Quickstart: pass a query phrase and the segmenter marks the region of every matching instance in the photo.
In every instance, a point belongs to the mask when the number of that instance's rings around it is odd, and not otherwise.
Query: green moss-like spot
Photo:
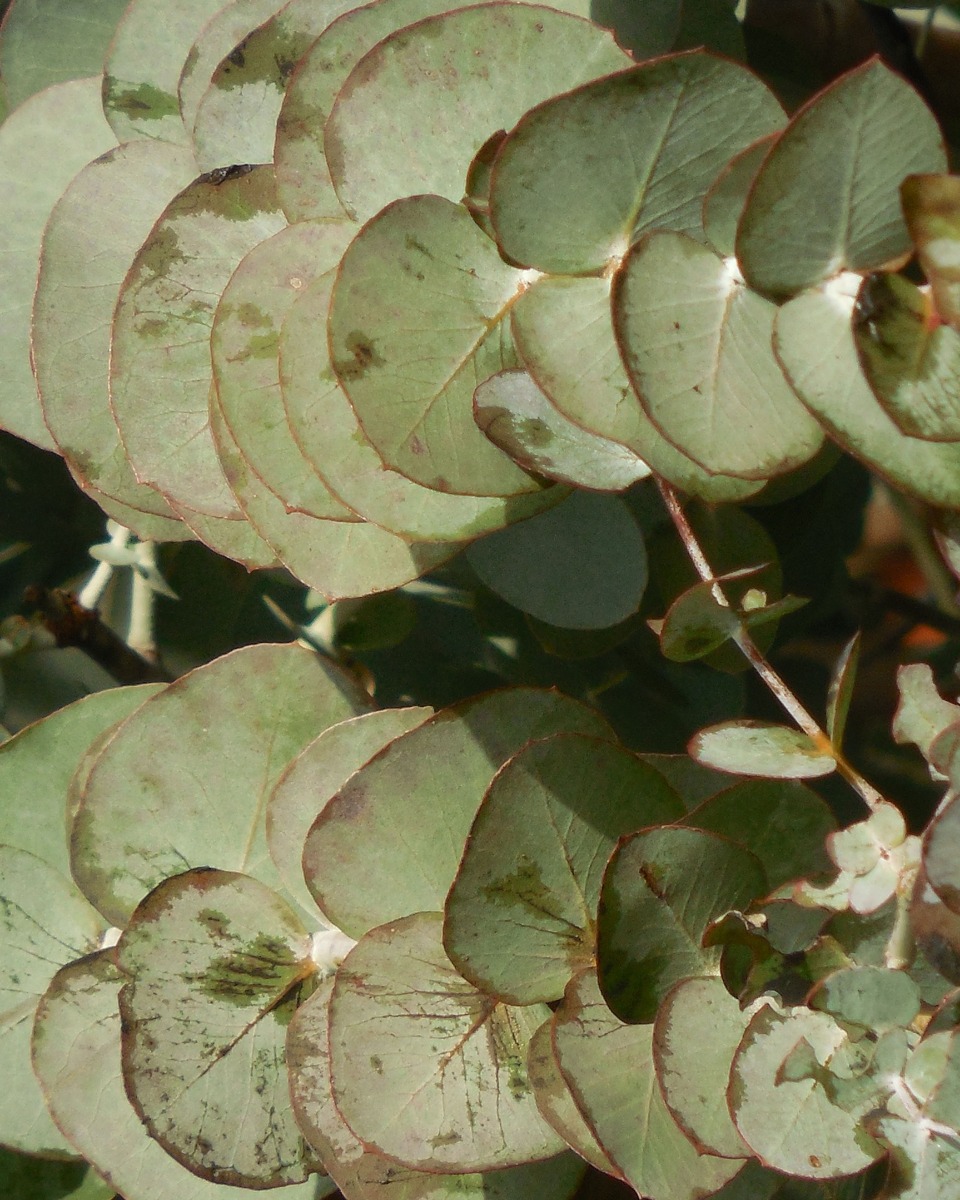
[[[283,993],[294,983],[299,972],[298,963],[284,940],[260,933],[254,940],[226,955],[213,959],[196,982],[203,992],[221,1002],[234,1003],[242,1007],[255,1005]]]
[[[167,117],[179,117],[179,103],[177,97],[146,83],[134,85],[107,76],[104,91],[106,108],[123,114],[132,120],[145,121],[161,120]]]

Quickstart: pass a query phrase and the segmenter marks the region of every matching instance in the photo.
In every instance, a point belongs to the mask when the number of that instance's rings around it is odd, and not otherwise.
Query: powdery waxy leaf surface
[[[446,543],[411,543],[370,523],[327,520],[288,510],[284,504],[248,466],[231,435],[217,402],[211,408],[211,425],[217,450],[225,473],[246,517],[294,576],[332,602],[345,598],[364,596],[404,585],[452,556],[460,546]]]
[[[669,993],[659,1008],[653,1030],[652,1048],[657,1075],[666,1103],[683,1130],[698,1148],[721,1157],[738,1158],[749,1156],[750,1151],[737,1131],[727,1108],[725,1095],[732,1058],[741,1040],[749,1018],[742,1013],[737,999],[729,994],[719,977],[685,979]]]
[[[771,133],[738,153],[720,171],[703,199],[703,220],[704,232],[710,245],[723,258],[734,256],[737,227],[754,178],[761,163],[777,139],[777,133]]]
[[[743,1162],[700,1154],[679,1128],[662,1097],[653,1062],[653,1026],[622,1024],[604,1003],[593,972],[584,972],[570,983],[563,1004],[553,1019],[553,1038],[560,1067],[571,1088],[579,1108],[595,1132],[601,1146],[638,1194],[653,1200],[695,1200],[715,1193],[742,1168]]]
[[[894,739],[899,743],[914,743],[925,757],[929,758],[932,745],[947,728],[960,722],[960,706],[943,699],[935,686],[931,665],[924,663],[914,663],[898,667],[897,682],[900,693],[900,700],[893,724]]]
[[[0,844],[0,1071],[5,1084],[0,1106],[0,1140],[5,1146],[37,1155],[59,1157],[73,1154],[73,1148],[51,1120],[30,1064],[30,1034],[37,1004],[59,966],[94,950],[104,926],[98,915],[87,903],[71,880],[29,852]]]
[[[661,231],[646,236],[630,253],[615,284],[614,321],[626,369],[648,415],[670,442],[709,471],[757,479],[780,474],[812,458],[824,440],[819,425],[796,397],[774,355],[770,342],[776,307],[744,286],[734,266],[686,234]]]
[[[162,880],[196,865],[245,871],[272,884],[279,881],[266,848],[264,811],[270,791],[286,764],[321,730],[366,709],[366,697],[344,673],[312,652],[295,645],[255,645],[234,652],[184,676],[138,710],[111,741],[92,769],[73,831],[72,859],[75,876],[88,897],[114,923],[122,926],[142,897]]]
[[[12,110],[29,97],[51,85],[97,74],[101,70],[104,56],[116,26],[129,0],[99,0],[94,6],[87,0],[17,0],[7,7],[0,30],[0,74],[6,99]]]
[[[126,1096],[121,1072],[118,992],[125,979],[106,952],[67,965],[58,973],[40,1003],[33,1039],[33,1062],[58,1124],[68,1133],[72,1145],[128,1200],[236,1200],[249,1200],[250,1191],[198,1178],[172,1158],[148,1133]],[[320,1176],[276,1193],[285,1200],[320,1200],[334,1189],[332,1182]]]
[[[877,1119],[875,1131],[892,1155],[892,1177],[885,1193],[891,1200],[938,1200],[960,1189],[960,1154],[954,1138],[931,1134],[923,1124],[914,1120],[885,1116]]]
[[[550,1015],[546,1006],[509,1007],[478,991],[456,973],[442,949],[440,913],[422,913],[372,929],[346,957],[335,978],[330,1010],[331,1077],[334,1102],[360,1141],[418,1169],[467,1171],[495,1169],[549,1157],[564,1147],[559,1137],[543,1120],[536,1105],[526,1069],[527,1048],[534,1031]]]
[[[340,928],[355,938],[377,925],[421,911],[440,912],[457,871],[466,839],[484,794],[499,767],[528,742],[566,731],[608,738],[610,731],[603,718],[588,707],[554,692],[520,688],[489,693],[448,708],[392,742],[356,773],[325,807],[311,829],[302,855],[306,882],[322,911]]]
[[[195,534],[197,538],[216,553],[242,564],[250,570],[279,566],[278,559],[274,551],[249,521],[209,515],[182,508],[184,524]]]
[[[622,443],[667,480],[691,494],[708,501],[740,500],[759,490],[763,483],[708,473],[665,438],[645,414],[627,376],[614,335],[611,311],[611,279],[605,275],[594,277],[541,276],[523,293],[511,310],[511,328],[518,355],[534,379],[560,413],[592,434]]]
[[[310,998],[296,1010],[288,1030],[286,1050],[290,1073],[291,1096],[298,1123],[345,1195],[358,1200],[380,1200],[387,1189],[392,1200],[480,1200],[529,1200],[529,1196],[543,1194],[563,1200],[576,1186],[585,1166],[573,1154],[565,1153],[543,1161],[497,1171],[451,1175],[423,1172],[407,1167],[365,1148],[344,1121],[333,1101],[330,1078],[329,1007],[334,981],[330,978],[322,981]]]
[[[341,722],[324,731],[295,758],[281,776],[269,798],[266,814],[266,836],[271,857],[286,887],[308,913],[316,912],[316,905],[304,882],[302,862],[304,842],[317,816],[326,804],[347,782],[350,776],[395,738],[407,732],[432,715],[430,707],[375,710]]]
[[[620,836],[642,827],[667,823],[683,816],[683,805],[663,777],[628,751],[605,741],[572,734],[545,739],[521,750],[496,774],[474,821],[455,881],[445,904],[444,945],[454,965],[480,988],[508,1002],[522,1004],[560,999],[571,976],[593,963],[597,908],[605,865]]]
[[[884,273],[868,277],[859,288],[853,324],[861,366],[879,402],[901,430],[909,435],[935,441],[960,440],[960,334],[951,326],[939,323],[928,295],[911,282],[899,276]]]
[[[817,1063],[827,1068],[837,1052],[847,1043],[847,1035],[832,1017],[800,1007],[782,1012],[767,1006],[754,1015],[733,1061],[728,1095],[731,1113],[744,1140],[765,1164],[787,1173],[813,1179],[829,1179],[853,1174],[867,1168],[883,1152],[849,1112],[830,1101],[824,1088],[812,1078],[791,1078],[784,1063],[800,1044],[806,1046]]]
[[[903,434],[877,401],[860,367],[852,326],[853,306],[852,288],[861,284],[858,276],[845,288],[843,279],[832,289],[804,292],[778,310],[774,338],[776,352],[794,389],[828,432],[846,450],[906,492],[944,508],[960,508],[960,443],[937,443]]]
[[[553,1021],[547,1020],[533,1035],[528,1048],[528,1072],[538,1105],[544,1118],[581,1157],[601,1171],[623,1179],[621,1172],[614,1165],[600,1145],[594,1132],[578,1108],[561,1070],[553,1040]]]
[[[560,505],[528,521],[515,524],[469,546],[466,559],[485,585],[511,604],[538,619],[563,629],[607,629],[637,612],[648,581],[647,555],[642,530],[624,501],[615,496],[578,490]]]
[[[183,66],[192,45],[207,22],[224,6],[225,0],[167,0],[161,13],[150,0],[132,0],[118,26],[104,65],[103,104],[107,118],[120,141],[142,138],[165,140],[187,145],[187,132],[181,119],[178,96],[178,83]]]
[[[644,230],[663,227],[702,236],[701,204],[714,177],[733,155],[783,124],[783,112],[770,91],[751,72],[728,60],[699,52],[642,64],[551,99],[522,118],[499,152],[492,181],[491,212],[499,243],[512,260],[540,270],[564,274],[594,273],[620,257]]]
[[[570,421],[552,403],[526,371],[507,371],[495,375],[480,385],[474,396],[475,421],[486,436],[526,470],[558,481],[599,491],[619,492],[650,475],[650,467],[626,446],[589,432]]]
[[[332,280],[327,276],[304,289],[283,324],[280,346],[281,387],[288,420],[296,439],[317,472],[326,480],[335,493],[368,521],[402,537],[430,542],[468,540],[539,512],[561,501],[566,490],[548,487],[516,497],[456,495],[431,489],[386,466],[365,434],[332,369],[326,340],[315,335],[327,322]]]
[[[831,773],[836,767],[836,760],[826,749],[818,747],[808,736],[798,729],[758,721],[736,720],[719,724],[700,731],[690,742],[689,753],[705,765],[739,774],[766,776],[784,779],[799,779],[816,777]]]
[[[83,79],[57,84],[30,98],[0,126],[0,206],[4,215],[0,240],[0,427],[45,449],[56,448],[42,417],[30,361],[30,321],[43,228],[55,203],[78,170],[117,143],[99,108],[99,79]]]
[[[538,491],[540,485],[485,438],[473,421],[472,399],[476,386],[490,375],[515,365],[504,319],[525,285],[522,273],[502,261],[493,243],[476,226],[466,209],[436,196],[418,196],[395,202],[368,223],[346,252],[337,275],[329,321],[330,349],[335,370],[366,434],[385,463],[412,479],[440,491],[482,495],[504,495]]]
[[[764,294],[790,295],[845,270],[864,270],[878,267],[909,251],[909,238],[899,204],[899,184],[909,173],[945,170],[945,149],[935,118],[911,85],[876,58],[841,77],[797,112],[759,169],[738,230],[736,245],[738,261],[749,284]]]
[[[462,197],[465,171],[478,150],[496,130],[511,128],[532,106],[588,80],[630,67],[631,58],[617,46],[610,33],[585,20],[548,8],[524,4],[498,4],[473,7],[431,17],[387,36],[359,61],[340,89],[324,131],[327,163],[340,200],[349,214],[362,222],[399,197],[429,193],[457,201]]]
[[[280,387],[279,346],[281,324],[302,291],[316,278],[334,270],[355,230],[346,221],[290,225],[252,249],[238,266],[222,294],[214,318],[210,344],[219,403],[233,437],[251,468],[290,508],[324,519],[357,520],[356,514],[333,495],[304,456],[287,423]]]
[[[652,1022],[667,991],[685,978],[719,974],[720,949],[702,946],[702,937],[710,923],[732,909],[742,910],[769,889],[758,858],[732,841],[700,830],[668,827],[643,831],[623,838],[610,860],[603,880],[598,925],[597,956],[601,989],[608,1004],[625,1021]]]
[[[302,56],[333,20],[352,7],[355,0],[292,0],[247,36],[220,62],[196,111],[193,128],[194,146],[202,169],[213,169],[235,163],[272,162],[276,123],[286,86]]]
[[[113,316],[120,288],[133,259],[167,204],[196,176],[194,157],[185,147],[136,141],[118,147],[88,165],[75,177],[55,207],[45,230],[33,316],[32,343],[35,369],[44,418],[61,452],[82,481],[116,500],[157,516],[175,517],[159,493],[139,482],[120,442],[119,432],[110,407],[108,359]]]
[[[138,907],[118,947],[118,965],[131,979],[120,992],[124,1085],[149,1131],[172,1156],[212,1182],[263,1187],[302,1181],[320,1165],[299,1132],[290,1109],[284,1050],[286,1029],[299,997],[300,984],[316,969],[310,957],[310,939],[293,910],[265,886],[244,875],[199,868],[164,882]]]
[[[138,476],[178,504],[216,518],[237,516],[237,507],[222,474],[209,430],[210,332],[218,299],[240,260],[258,243],[280,230],[287,223],[277,207],[272,167],[258,167],[223,176],[204,176],[189,186],[169,204],[138,253],[124,283],[117,307],[111,353],[111,396],[122,439]]]

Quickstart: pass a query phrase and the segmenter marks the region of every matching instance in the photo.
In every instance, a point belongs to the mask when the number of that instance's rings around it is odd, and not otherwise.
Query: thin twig
[[[733,639],[764,683],[795,723],[810,739],[818,749],[834,758],[838,771],[858,793],[870,809],[882,802],[883,797],[844,757],[839,748],[834,746],[828,736],[758,649],[745,625],[741,621]],[[689,557],[700,578],[711,586],[711,593],[718,604],[728,608],[732,608],[706,557],[688,520],[676,492],[670,484],[657,476],[657,484],[668,512]]]

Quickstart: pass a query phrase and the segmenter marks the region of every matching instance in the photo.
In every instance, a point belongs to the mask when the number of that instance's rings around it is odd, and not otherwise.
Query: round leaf
[[[796,393],[841,446],[903,490],[942,508],[960,508],[960,443],[934,443],[902,433],[876,399],[861,370],[851,324],[854,302],[844,279],[826,291],[810,291],[796,297],[778,311],[774,336],[775,350]]]
[[[332,363],[365,433],[385,463],[412,479],[440,491],[480,495],[508,495],[540,490],[540,485],[484,437],[473,421],[472,398],[476,385],[498,371],[515,365],[503,321],[524,285],[522,273],[502,261],[493,243],[479,230],[465,209],[437,196],[418,196],[395,202],[366,225],[348,249],[340,265],[328,321]]]
[[[33,315],[32,345],[34,366],[45,421],[65,458],[84,483],[118,501],[153,514],[173,518],[172,510],[155,490],[139,482],[124,451],[110,406],[108,357],[113,316],[120,288],[131,262],[169,201],[196,176],[194,158],[187,149],[169,144],[130,142],[107,153],[80,171],[56,205],[45,230]]]
[[[320,1165],[305,1143],[290,1110],[284,1051],[285,1031],[297,1002],[300,984],[314,971],[309,938],[292,909],[265,886],[246,876],[199,868],[165,881],[140,904],[118,946],[118,966],[132,979],[120,992],[123,1073],[127,1092],[151,1135],[177,1160],[211,1182],[262,1187],[301,1182]]]
[[[285,886],[307,912],[315,912],[316,906],[303,880],[302,860],[304,841],[315,819],[326,804],[346,783],[350,776],[395,738],[409,731],[431,715],[432,709],[421,707],[374,711],[340,722],[321,733],[286,768],[270,796],[266,812],[266,834],[269,851]]]
[[[331,1078],[335,1104],[360,1141],[418,1170],[489,1170],[549,1157],[562,1148],[561,1139],[542,1121],[525,1068],[529,1040],[550,1012],[542,1004],[515,1009],[499,1004],[458,977],[440,945],[441,919],[439,913],[420,913],[373,929],[352,950],[337,972],[330,1007]]]
[[[509,527],[469,546],[465,557],[485,585],[519,609],[545,622],[566,629],[603,629],[617,624],[637,612],[648,580],[646,548],[640,528],[625,502],[614,496],[578,491],[557,507],[530,520]]]
[[[0,289],[3,295],[3,318],[0,322],[0,427],[47,450],[56,446],[43,420],[30,360],[30,321],[43,228],[58,198],[78,170],[117,143],[99,107],[99,79],[81,79],[54,85],[29,99],[0,125],[0,205],[4,215],[0,240]]]
[[[669,228],[702,237],[701,204],[715,176],[734,154],[782,125],[783,113],[772,93],[750,72],[731,61],[700,52],[656,60],[585,85],[538,106],[519,121],[498,154],[492,182],[491,213],[500,246],[510,260],[544,271],[569,274],[593,273],[619,260],[637,237],[648,229]]]
[[[334,376],[325,339],[316,337],[316,329],[326,323],[330,300],[331,279],[319,279],[303,291],[284,322],[280,347],[281,384],[288,421],[301,448],[317,471],[341,499],[369,521],[405,538],[429,541],[469,540],[557,504],[567,492],[559,488],[547,488],[512,498],[470,496],[434,491],[386,466],[366,436],[347,397]]]
[[[831,773],[837,767],[834,755],[814,743],[808,736],[798,729],[758,721],[736,720],[721,723],[700,731],[692,740],[688,748],[691,755],[705,765],[739,774],[767,776],[783,779],[798,779],[816,777]]]
[[[960,836],[960,801],[956,797],[939,810],[925,833],[923,849],[924,866],[929,883],[947,907],[955,913],[960,913],[960,857],[957,849]]]
[[[717,254],[724,258],[734,256],[736,231],[752,182],[761,163],[778,136],[773,132],[738,153],[721,169],[703,200],[703,223],[705,236]]]
[[[372,927],[420,911],[440,912],[456,875],[466,838],[485,792],[499,766],[528,742],[565,730],[603,737],[611,732],[601,717],[586,706],[553,692],[530,689],[513,689],[489,693],[442,711],[387,746],[355,774],[321,812],[310,831],[303,853],[304,876],[311,892],[332,923],[357,938]]]
[[[901,185],[900,193],[904,216],[922,268],[931,285],[939,315],[954,326],[960,325],[960,283],[956,263],[956,244],[960,235],[960,179],[947,174],[920,174],[908,177]]]
[[[312,652],[295,645],[255,645],[234,652],[188,674],[142,706],[107,745],[90,774],[73,830],[72,859],[75,878],[94,904],[115,923],[122,926],[142,896],[161,881],[190,867],[203,865],[244,870],[271,883],[278,879],[265,844],[264,808],[271,789],[285,766],[319,731],[364,709],[367,699],[344,673]]]
[[[878,59],[873,59],[836,80],[796,114],[760,167],[738,229],[736,247],[739,264],[750,286],[767,294],[790,295],[843,271],[875,268],[909,251],[909,236],[900,210],[898,186],[912,172],[941,171],[945,166],[945,151],[936,119],[912,87]]]
[[[479,149],[496,130],[511,128],[525,112],[554,94],[629,66],[632,61],[607,32],[592,23],[549,8],[523,4],[481,5],[431,17],[388,35],[360,60],[341,88],[324,129],[324,143],[328,167],[340,201],[350,216],[364,222],[396,198],[427,193],[458,201],[463,194],[465,170]]]
[[[673,444],[709,471],[756,479],[783,473],[811,459],[819,450],[823,436],[819,426],[795,395],[773,353],[770,342],[776,306],[744,287],[736,268],[685,234],[662,231],[649,234],[631,251],[615,284],[614,321],[627,373],[649,417]]]
[[[703,946],[701,938],[711,923],[732,909],[741,910],[767,891],[767,882],[758,860],[751,853],[724,838],[700,830],[659,827],[622,838],[607,867],[601,893],[597,937],[597,957],[600,986],[607,1003],[621,1019],[636,1022],[652,1022],[666,993],[684,978],[719,974],[720,948]]]
[[[810,1008],[829,1013],[842,1022],[880,1033],[897,1028],[908,1029],[921,1010],[920,988],[906,972],[866,965],[847,968],[831,974],[816,987],[809,1000]]]
[[[277,555],[251,523],[240,515],[240,519],[211,516],[181,508],[185,525],[190,528],[200,541],[215,552],[242,564],[251,570],[278,566]]]
[[[444,946],[456,968],[477,986],[507,1002],[522,1004],[559,999],[570,977],[593,962],[596,916],[604,867],[620,836],[641,827],[671,822],[684,814],[680,800],[661,776],[631,753],[607,742],[572,734],[557,736],[522,749],[498,771],[478,811],[445,909]]]

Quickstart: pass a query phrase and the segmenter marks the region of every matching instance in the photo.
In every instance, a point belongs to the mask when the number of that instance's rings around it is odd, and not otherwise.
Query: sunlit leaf
[[[785,472],[813,458],[824,439],[820,427],[796,397],[774,355],[770,343],[776,306],[745,287],[736,267],[687,235],[660,230],[646,236],[630,253],[614,286],[614,322],[626,369],[647,414],[669,440],[708,471],[757,479]]]
[[[129,1200],[168,1200],[172,1194],[183,1200],[249,1200],[249,1191],[203,1180],[180,1165],[147,1132],[124,1091],[120,1055],[120,1015],[117,1003],[119,989],[125,979],[105,952],[62,968],[40,1002],[33,1040],[34,1064],[59,1125],[68,1133],[72,1144]],[[319,1200],[334,1189],[331,1181],[317,1177],[278,1193],[285,1200]]]
[[[810,1008],[829,1013],[840,1021],[880,1033],[895,1028],[908,1028],[920,1012],[921,1000],[918,985],[904,972],[866,965],[848,968],[834,973],[821,982],[810,996]]]
[[[333,495],[300,450],[287,423],[280,387],[279,344],[281,323],[304,288],[316,278],[334,269],[355,230],[347,223],[323,222],[289,226],[252,249],[241,261],[222,294],[213,320],[210,347],[220,407],[232,434],[249,466],[290,508],[324,519],[357,520],[356,514]]]
[[[0,125],[0,208],[4,213],[0,245],[0,426],[48,450],[56,447],[42,417],[30,361],[30,321],[43,228],[57,199],[79,169],[117,143],[104,119],[99,100],[99,79],[91,78],[57,84],[33,96]]]
[[[602,629],[618,624],[638,610],[648,579],[647,558],[642,532],[624,501],[616,497],[578,490],[560,505],[528,521],[515,524],[469,546],[465,558],[488,587],[517,608],[558,627],[573,629]]]
[[[847,1034],[831,1016],[799,1007],[781,1012],[772,1006],[761,1009],[752,1019],[733,1062],[729,1095],[730,1111],[743,1138],[764,1163],[785,1172],[813,1179],[827,1179],[863,1170],[882,1155],[882,1148],[865,1132],[858,1120],[832,1101],[822,1085],[813,1077],[791,1079],[784,1076],[784,1062],[802,1041],[809,1049],[814,1061],[828,1071],[833,1058],[847,1043]]]
[[[560,1066],[580,1109],[595,1131],[601,1146],[638,1194],[656,1200],[693,1200],[714,1193],[740,1170],[744,1162],[701,1155],[680,1129],[664,1102],[656,1076],[652,1051],[653,1027],[649,1025],[627,1025],[620,1022],[603,1002],[593,972],[584,972],[570,983],[563,1004],[554,1017],[554,1042]]]
[[[45,421],[62,453],[83,482],[121,502],[173,520],[174,514],[158,492],[138,481],[120,443],[119,432],[110,407],[108,358],[113,315],[122,283],[134,256],[169,201],[196,176],[192,155],[183,147],[134,141],[118,147],[81,170],[56,205],[45,230],[33,316],[32,341],[34,367]]]
[[[521,750],[500,769],[487,792],[471,828],[464,855],[445,906],[444,947],[457,969],[483,990],[509,1002],[522,1004],[560,999],[571,976],[593,963],[597,908],[605,864],[621,836],[641,827],[666,823],[682,816],[682,803],[660,775],[629,752],[608,742],[567,734],[542,741]]]
[[[731,909],[742,910],[767,890],[767,881],[757,857],[729,840],[697,829],[666,827],[640,831],[621,840],[607,867],[602,886],[597,934],[597,956],[600,985],[606,1001],[623,1021],[652,1022],[666,993],[683,978],[719,974],[720,949],[702,946],[702,937],[709,924]]]
[[[944,170],[945,157],[942,136],[931,112],[909,84],[876,58],[840,77],[797,112],[759,169],[738,230],[736,247],[739,263],[750,286],[766,294],[790,295],[846,270],[874,269],[909,251],[909,237],[900,209],[898,189],[901,179],[913,172]]]
[[[277,555],[252,524],[239,513],[231,517],[213,516],[181,508],[184,523],[200,541],[215,552],[243,565],[249,570],[279,566]]]
[[[50,1117],[30,1063],[30,1035],[37,1004],[59,967],[95,949],[104,924],[70,880],[45,862],[23,850],[0,845],[0,1072],[5,1083],[0,1105],[0,1141],[5,1146],[43,1156],[61,1157],[75,1152]]]
[[[477,423],[486,436],[526,470],[558,481],[599,491],[619,492],[650,475],[650,467],[625,446],[582,429],[560,413],[550,402],[529,374],[522,371],[505,371],[495,375],[480,385],[474,396],[474,412]]]
[[[342,930],[357,938],[375,925],[422,911],[440,912],[457,871],[467,836],[485,792],[499,767],[528,742],[566,731],[608,738],[610,731],[600,714],[557,693],[532,689],[513,689],[488,693],[446,709],[392,742],[354,775],[321,812],[307,838],[303,856],[305,879],[321,910]]]
[[[547,487],[516,497],[458,495],[431,489],[386,466],[367,436],[332,369],[326,339],[316,338],[316,329],[326,323],[330,300],[331,280],[327,277],[304,289],[283,324],[280,347],[281,384],[287,417],[296,439],[317,472],[326,480],[335,493],[367,520],[409,540],[440,541],[468,540],[551,507],[567,494],[565,489]],[[460,399],[467,405],[468,382]],[[384,386],[382,396],[394,395]]]
[[[290,1111],[284,1052],[285,1031],[298,999],[300,985],[314,970],[309,937],[292,909],[265,886],[244,875],[199,868],[163,882],[138,906],[117,949],[119,967],[131,979],[120,992],[124,1086],[152,1136],[177,1160],[213,1183],[264,1186],[301,1182],[320,1165],[302,1137]]]
[[[719,978],[687,978],[670,991],[659,1008],[653,1030],[652,1050],[657,1076],[667,1105],[685,1133],[700,1150],[728,1158],[744,1158],[750,1153],[736,1129],[726,1106],[726,1090],[732,1058],[743,1035],[748,1019]]]
[[[921,265],[933,291],[939,315],[954,326],[960,324],[960,280],[956,260],[956,246],[960,236],[960,180],[955,176],[940,174],[918,174],[905,179],[900,187],[904,216]]]
[[[954,798],[938,811],[924,835],[924,867],[930,884],[949,909],[960,914],[960,856],[957,851],[960,844],[960,801]]]
[[[703,223],[705,236],[717,254],[725,258],[735,255],[736,230],[752,184],[759,166],[778,136],[773,133],[760,139],[737,154],[722,168],[706,193],[703,203]]]
[[[245,871],[272,884],[278,879],[265,844],[264,811],[267,797],[285,765],[321,730],[366,708],[366,698],[344,673],[311,651],[292,645],[251,645],[193,671],[141,707],[123,726],[93,767],[74,826],[72,856],[75,877],[94,904],[118,925],[122,925],[145,893],[167,877],[197,865]]]
[[[360,1141],[420,1170],[487,1170],[550,1157],[563,1147],[559,1137],[543,1120],[536,1105],[526,1069],[527,1046],[533,1034],[549,1013],[545,1006],[509,1007],[474,989],[455,973],[441,947],[441,915],[423,912],[369,931],[344,961],[336,976],[330,1007],[331,1084],[336,1105]]]
[[[272,161],[276,123],[286,86],[299,60],[330,23],[353,5],[353,0],[292,0],[250,33],[221,60],[197,108],[193,126],[193,142],[201,168],[207,170],[236,163],[263,163]]]
[[[167,0],[161,14],[152,0],[132,0],[117,27],[104,64],[103,101],[106,115],[120,142],[143,137],[187,144],[187,132],[182,123],[177,92],[180,75],[189,50],[204,26],[224,5],[224,0]]]
[[[366,713],[331,726],[304,748],[282,774],[269,798],[266,813],[266,833],[269,852],[287,889],[309,914],[316,911],[315,902],[303,879],[302,860],[304,841],[316,817],[326,804],[346,783],[350,776],[395,738],[415,727],[432,714],[430,707],[382,710]]]
[[[919,1122],[884,1115],[876,1120],[875,1133],[891,1152],[891,1179],[883,1194],[891,1200],[938,1200],[960,1187],[960,1151],[954,1138],[932,1133]]]
[[[203,176],[184,190],[167,207],[137,255],[122,288],[115,317],[111,353],[111,399],[123,442],[137,475],[186,507],[214,516],[231,517],[237,511],[218,464],[209,431],[210,331],[218,298],[240,260],[257,243],[277,232],[286,223],[276,206],[272,169],[264,166],[225,177]],[[151,380],[145,400],[144,379]]]
[[[701,201],[718,171],[734,154],[782,124],[783,113],[774,97],[757,77],[732,62],[702,52],[664,58],[585,85],[540,105],[521,119],[498,154],[491,192],[491,215],[502,250],[512,260],[543,271],[572,274],[592,273],[620,259],[634,240],[646,230],[664,227],[702,236]]]
[[[836,758],[823,747],[818,746],[803,732],[794,728],[752,720],[732,720],[701,730],[690,742],[689,751],[697,760],[709,766],[745,775],[758,775],[784,779],[804,779],[829,774],[836,768]]]
[[[740,500],[758,491],[763,483],[708,473],[665,438],[646,415],[627,378],[614,335],[610,304],[611,280],[607,275],[600,277],[542,276],[522,293],[512,309],[511,327],[519,356],[534,379],[560,413],[589,432],[624,444],[665,479],[692,495],[708,501]]]
[[[463,194],[465,169],[489,136],[499,129],[510,129],[525,112],[554,94],[630,66],[631,60],[607,32],[588,22],[553,10],[519,3],[475,7],[431,17],[388,35],[365,56],[342,85],[325,126],[324,143],[328,167],[342,205],[353,218],[364,222],[396,198],[428,193],[459,201]],[[528,69],[534,59],[538,69]]]
[[[902,433],[877,401],[860,367],[852,325],[854,303],[852,292],[860,283],[858,275],[827,290],[803,293],[778,310],[773,343],[793,388],[833,438],[845,449],[906,492],[948,509],[960,507],[960,444],[931,442]]]

